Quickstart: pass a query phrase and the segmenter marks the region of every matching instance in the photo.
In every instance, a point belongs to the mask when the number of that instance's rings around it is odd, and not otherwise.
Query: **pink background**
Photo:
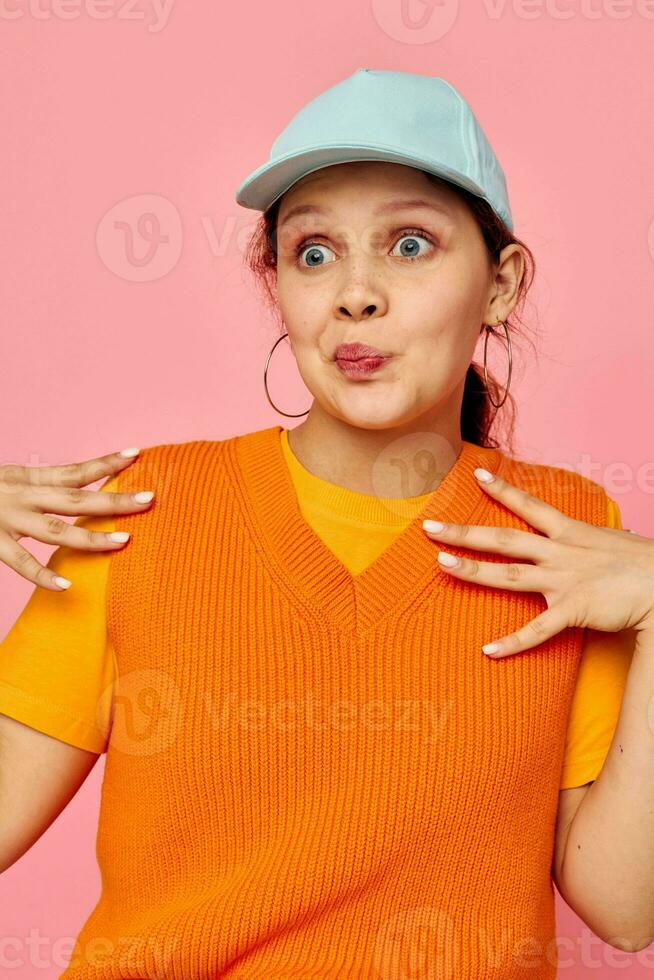
[[[516,232],[534,251],[539,271],[525,315],[536,336],[537,358],[528,346],[516,353],[512,390],[520,405],[517,449],[531,460],[570,467],[602,483],[621,507],[625,526],[654,536],[652,439],[654,196],[652,144],[654,0],[541,0],[472,3],[400,1],[220,5],[203,0],[158,11],[155,5],[112,0],[97,8],[88,0],[6,0],[0,7],[2,98],[2,383],[3,421],[0,461],[37,466],[87,459],[128,446],[224,437],[274,424],[295,425],[272,411],[261,384],[264,360],[277,334],[242,264],[244,243],[258,213],[239,208],[232,197],[239,182],[267,158],[271,142],[301,104],[360,67],[414,71],[446,77],[470,100],[507,173]],[[0,971],[21,980],[59,977],[74,940],[100,894],[94,850],[103,756],[76,797],[34,847],[0,879]],[[563,977],[643,976],[654,961],[654,947],[630,957],[598,941],[556,895]],[[270,376],[272,397],[290,413],[307,409],[309,397],[283,344]],[[35,586],[0,564],[0,635],[4,636]],[[44,563],[53,547],[26,538],[23,543]]]

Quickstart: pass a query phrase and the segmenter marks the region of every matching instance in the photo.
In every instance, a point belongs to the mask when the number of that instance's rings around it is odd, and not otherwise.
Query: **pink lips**
[[[339,345],[334,352],[334,359],[345,360],[356,360],[360,358],[383,358],[389,356],[384,352],[372,347],[357,342],[355,343],[348,343]]]
[[[343,373],[352,378],[359,378],[364,377],[382,366],[392,356],[370,346],[358,343],[340,344],[334,352],[334,359],[336,364]]]

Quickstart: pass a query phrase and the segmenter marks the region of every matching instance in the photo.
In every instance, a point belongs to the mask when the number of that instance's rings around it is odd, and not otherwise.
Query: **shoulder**
[[[582,473],[567,467],[539,462],[506,454],[500,451],[499,475],[530,494],[544,500],[571,517],[603,526],[610,522],[610,500],[603,486]]]
[[[101,489],[105,491],[128,492],[149,489],[158,494],[179,484],[188,488],[192,485],[200,485],[209,482],[216,486],[229,468],[229,460],[234,458],[238,441],[257,439],[264,430],[256,430],[219,439],[196,439],[170,443],[160,443],[144,447],[130,465],[108,480]]]

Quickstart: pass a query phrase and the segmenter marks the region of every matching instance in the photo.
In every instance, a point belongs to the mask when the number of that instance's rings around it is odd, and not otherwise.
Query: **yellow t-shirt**
[[[57,593],[36,586],[23,610],[0,645],[0,712],[63,741],[95,753],[106,752],[111,698],[106,695],[118,672],[117,660],[106,626],[105,609],[106,589],[111,551],[92,552],[60,546],[51,556],[47,566],[72,581],[71,589]],[[292,453],[285,429],[281,432],[282,449],[305,521],[354,575],[367,567],[422,510],[430,494],[397,500],[358,493],[323,480],[306,470]],[[580,786],[595,779],[600,772],[615,730],[632,652],[624,634],[588,630],[570,712],[560,789]],[[115,529],[115,517],[82,516],[74,523],[92,530],[106,531]],[[622,527],[618,505],[609,499],[607,526]],[[117,477],[105,482],[100,492],[116,491]]]

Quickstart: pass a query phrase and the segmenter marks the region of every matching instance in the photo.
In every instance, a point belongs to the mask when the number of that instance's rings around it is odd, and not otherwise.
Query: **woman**
[[[5,762],[14,774],[28,751],[42,763],[38,786],[24,776],[2,818],[3,868],[17,859],[65,806],[102,751],[107,753],[97,843],[103,893],[80,933],[65,978],[357,977],[550,978],[556,974],[553,877],[565,898],[597,934],[620,948],[643,948],[653,915],[651,735],[645,709],[654,687],[654,543],[620,529],[618,510],[600,485],[572,471],[516,460],[490,438],[500,387],[470,362],[481,332],[499,327],[510,345],[509,319],[526,292],[527,247],[514,237],[503,172],[468,105],[447,82],[426,76],[361,69],[302,108],[273,146],[270,159],[240,186],[236,200],[263,212],[248,258],[281,313],[301,375],[314,398],[305,420],[289,431],[276,426],[220,440],[150,446],[128,464],[118,455],[48,471],[3,469],[15,492],[1,510],[3,560],[40,585],[0,648],[0,705]],[[20,563],[19,536],[64,542],[43,569]],[[107,551],[113,514],[130,545]],[[88,514],[72,527],[36,511]],[[101,493],[64,491],[110,474]],[[140,506],[130,493],[147,485],[155,503]],[[628,881],[623,868],[638,857],[640,876]],[[65,572],[74,588],[55,596]]]

